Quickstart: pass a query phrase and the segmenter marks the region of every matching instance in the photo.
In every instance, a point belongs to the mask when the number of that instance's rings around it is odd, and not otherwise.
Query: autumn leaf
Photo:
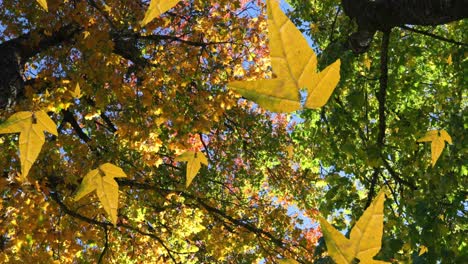
[[[141,21],[141,25],[144,26],[150,22],[155,18],[159,17],[159,16],[167,11],[177,4],[180,0],[151,0],[148,10],[146,11],[144,19]]]
[[[43,111],[34,112],[24,111],[22,112],[18,112],[14,114],[3,123],[0,126],[0,134],[13,133],[20,133],[19,142],[20,155],[22,178],[26,178],[33,164],[37,158],[45,141],[44,130],[56,136],[58,135],[55,122]]]
[[[448,65],[452,65],[453,64],[452,55],[450,54],[447,58],[446,60]]]
[[[202,164],[208,165],[208,162],[206,156],[201,152],[188,151],[175,158],[175,161],[187,161],[186,180],[186,187],[190,187],[189,186],[196,175],[200,169]]]
[[[118,185],[114,178],[123,178],[127,176],[121,168],[109,163],[102,164],[96,169],[92,170],[84,177],[80,186],[75,196],[74,200],[77,201],[88,194],[95,190],[98,197],[104,209],[111,219],[111,223],[115,226],[117,222],[118,198]]]
[[[373,263],[390,263],[388,262],[374,260],[373,257],[380,251],[383,232],[383,206],[385,198],[385,191],[381,190],[369,207],[368,207],[352,229],[350,235],[350,239],[347,239],[342,233],[337,230],[330,224],[323,217],[319,216],[320,222],[327,246],[328,252],[333,259],[338,264],[344,264],[353,263],[354,259],[358,258],[362,264]]]
[[[37,1],[41,6],[41,7],[47,11],[48,13],[48,8],[47,1],[45,0],[37,0]]]
[[[250,81],[235,81],[228,84],[230,88],[236,91],[246,98],[254,101],[266,109],[275,112],[290,112],[301,109],[299,91],[305,87],[308,93],[304,107],[309,108],[318,108],[324,105],[328,100],[336,86],[340,77],[340,60],[335,61],[321,72],[317,73],[317,57],[301,33],[287,17],[280,8],[276,0],[267,0],[268,20],[268,34],[270,41],[270,55],[272,68],[277,77],[274,79]]]
[[[78,99],[82,96],[80,87],[79,83],[76,83],[75,90],[71,91],[70,92],[73,97]]]
[[[433,131],[428,131],[425,136],[417,140],[417,142],[431,142],[431,150],[432,166],[433,168],[435,164],[443,151],[443,150],[445,146],[445,141],[449,143],[450,144],[452,144],[452,140],[450,135],[444,130],[431,130]]]
[[[420,249],[418,255],[419,256],[420,256],[428,252],[428,248],[426,246],[422,245],[420,245]]]

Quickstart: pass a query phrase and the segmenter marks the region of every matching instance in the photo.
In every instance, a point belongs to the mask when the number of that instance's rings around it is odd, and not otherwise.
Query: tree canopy
[[[425,263],[461,263],[468,258],[467,230],[467,142],[468,26],[462,0],[363,1],[288,1],[291,8],[274,0],[154,0],[150,1],[110,0],[40,0],[36,1],[8,0],[0,2],[0,189],[0,261],[7,263],[328,263],[385,263],[400,262]]]

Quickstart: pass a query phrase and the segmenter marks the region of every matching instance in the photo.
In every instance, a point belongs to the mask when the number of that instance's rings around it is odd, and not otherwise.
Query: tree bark
[[[365,52],[368,48],[376,31],[387,31],[394,27],[406,25],[440,25],[466,18],[468,17],[468,0],[377,0],[373,1],[369,0],[342,0],[342,4],[345,14],[356,21],[359,30],[349,37],[349,43],[352,49],[357,53]]]

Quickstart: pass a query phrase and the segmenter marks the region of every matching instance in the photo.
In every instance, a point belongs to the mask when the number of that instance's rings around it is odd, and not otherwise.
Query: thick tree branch
[[[69,123],[72,127],[73,129],[80,139],[87,143],[91,141],[91,138],[87,135],[84,132],[78,123],[73,114],[73,113],[68,110],[63,110],[60,112],[64,115],[62,123],[60,126],[62,128],[64,123]]]
[[[73,40],[73,36],[82,30],[77,24],[68,24],[58,29],[50,34],[41,29],[36,30],[22,35],[16,38],[7,41],[0,44],[0,73],[0,110],[14,106],[19,98],[23,96],[24,92],[24,85],[23,74],[24,64],[32,57],[47,49],[64,43]]]
[[[387,31],[394,27],[409,25],[439,25],[463,19],[468,17],[468,0],[379,0],[375,1],[367,0],[342,0],[342,5],[346,15],[355,20],[358,26],[358,30],[348,37],[348,47],[356,53],[362,53],[367,51],[376,31]]]
[[[390,31],[385,31],[383,35],[380,53],[380,71],[379,86],[379,90],[377,94],[378,104],[378,111],[379,115],[378,122],[378,133],[377,137],[376,144],[380,153],[382,153],[384,146],[386,127],[386,116],[385,112],[386,108],[386,96],[388,85],[388,54],[390,38]],[[374,168],[366,204],[365,207],[366,209],[370,204],[375,194],[375,188],[378,178],[380,171],[379,167]]]

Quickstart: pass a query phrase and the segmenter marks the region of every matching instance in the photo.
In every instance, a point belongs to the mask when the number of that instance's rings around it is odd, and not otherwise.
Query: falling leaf
[[[37,0],[37,1],[43,9],[45,9],[48,13],[48,8],[47,1],[45,0]]]
[[[349,240],[342,233],[337,230],[322,217],[319,217],[320,222],[327,246],[328,252],[333,259],[338,264],[346,264],[353,263],[355,258],[359,259],[362,264],[390,263],[372,259],[381,249],[383,230],[383,206],[385,198],[385,191],[381,190],[380,192],[371,204],[365,211],[351,231]]]
[[[206,156],[201,152],[187,151],[176,158],[175,161],[187,161],[186,180],[186,187],[190,187],[189,186],[201,167],[201,164],[209,165]]]
[[[317,73],[317,57],[301,33],[287,17],[280,8],[276,0],[267,0],[268,18],[268,29],[271,63],[273,71],[278,78],[273,79],[250,81],[235,81],[228,84],[230,88],[236,91],[246,98],[255,102],[266,109],[275,112],[291,112],[301,108],[299,91],[305,87],[308,92],[308,96],[306,100],[305,107],[310,108],[318,108],[325,104],[338,83],[340,76],[340,60],[336,61],[321,72]]]
[[[431,147],[432,167],[433,167],[442,153],[445,146],[445,141],[449,143],[450,144],[452,144],[452,140],[450,135],[444,130],[431,130],[433,131],[428,131],[425,136],[417,140],[417,142],[431,142]]]
[[[420,256],[428,252],[428,248],[426,246],[422,245],[420,247],[420,252],[419,250],[418,256]]]
[[[92,170],[84,177],[80,186],[75,196],[74,200],[77,201],[88,194],[95,190],[98,197],[104,209],[109,216],[113,225],[116,226],[117,220],[118,198],[118,185],[114,178],[123,178],[127,176],[121,168],[109,163],[102,164],[96,169]]]
[[[33,164],[37,158],[45,141],[44,130],[56,136],[58,135],[55,122],[43,111],[34,112],[24,111],[22,112],[18,112],[14,114],[3,123],[0,126],[0,134],[13,133],[20,133],[19,144],[22,178],[26,178]]]
[[[144,26],[150,22],[155,18],[159,17],[159,16],[167,11],[177,4],[180,0],[151,0],[148,10],[146,11],[144,19],[141,21],[141,25]]]

